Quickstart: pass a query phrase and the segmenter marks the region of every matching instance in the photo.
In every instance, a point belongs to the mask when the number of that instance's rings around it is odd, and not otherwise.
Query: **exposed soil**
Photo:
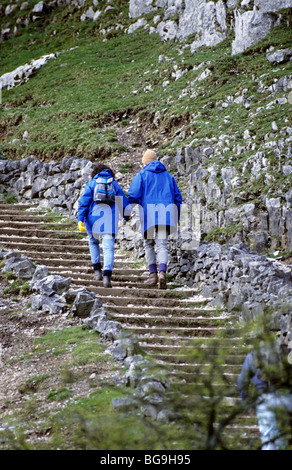
[[[102,118],[97,118],[96,127],[104,129],[107,128],[116,129],[116,135],[117,141],[121,148],[113,158],[113,153],[110,147],[102,146],[96,149],[93,154],[89,155],[78,154],[75,149],[65,150],[58,146],[55,150],[53,155],[46,155],[38,151],[34,152],[34,157],[44,162],[56,161],[60,161],[66,156],[75,156],[87,158],[93,162],[109,161],[112,168],[117,172],[125,164],[132,168],[128,170],[132,177],[141,169],[141,161],[142,155],[147,148],[157,150],[160,144],[168,144],[171,137],[175,132],[178,126],[184,123],[178,118],[168,118],[167,122],[161,123],[161,128],[157,127],[153,122],[155,113],[146,113],[138,115],[139,110],[129,110],[125,112],[107,115]],[[19,155],[16,149],[6,147],[5,142],[10,133],[13,133],[13,128],[19,124],[21,117],[20,120],[2,124],[0,126],[0,140],[4,145],[4,152],[7,157],[11,159],[18,159]],[[120,123],[124,121],[123,125]]]

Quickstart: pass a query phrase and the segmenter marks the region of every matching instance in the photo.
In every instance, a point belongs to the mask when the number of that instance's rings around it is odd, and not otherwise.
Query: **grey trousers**
[[[158,228],[153,235],[152,238],[146,236],[144,242],[146,261],[149,267],[150,272],[157,272],[157,263],[159,266],[159,271],[166,271],[167,267],[168,259],[168,249],[167,245],[169,236],[165,228]]]

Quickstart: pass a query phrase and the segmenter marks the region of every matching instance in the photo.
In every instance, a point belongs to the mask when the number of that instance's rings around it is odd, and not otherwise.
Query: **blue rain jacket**
[[[177,227],[179,220],[182,201],[182,197],[174,177],[168,173],[164,165],[160,161],[156,160],[146,165],[133,179],[128,192],[128,204],[139,204],[141,228],[142,234],[145,234],[146,230],[158,225],[162,226],[166,226],[170,228],[170,232]]]
[[[116,192],[116,202],[110,206],[106,204],[96,204],[93,199],[96,182],[97,178],[102,177],[108,178],[112,177],[111,170],[105,169],[95,176],[91,181],[86,184],[84,192],[79,201],[79,204],[77,218],[78,222],[84,222],[87,232],[99,235],[106,234],[111,234],[116,235],[118,231],[119,215],[124,216],[124,211],[128,203],[128,201],[120,185],[114,180],[113,185]],[[129,218],[125,216],[125,221]]]

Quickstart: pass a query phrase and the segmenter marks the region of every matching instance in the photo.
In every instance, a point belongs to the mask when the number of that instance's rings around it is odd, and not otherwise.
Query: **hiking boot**
[[[102,274],[101,270],[95,270],[94,273],[94,280],[99,281],[102,279]]]
[[[144,284],[150,286],[155,285],[157,284],[158,276],[157,278],[157,273],[151,273],[148,278],[144,283]]]
[[[106,288],[110,288],[112,287],[111,283],[111,279],[110,276],[106,275],[104,275],[103,282],[104,287]]]
[[[159,274],[158,281],[159,285],[159,289],[166,289],[166,272],[162,271],[160,271]]]

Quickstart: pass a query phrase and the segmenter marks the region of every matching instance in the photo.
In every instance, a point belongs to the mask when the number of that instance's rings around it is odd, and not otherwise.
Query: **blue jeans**
[[[105,275],[109,275],[112,273],[114,262],[114,250],[115,236],[110,234],[106,234],[100,236],[102,242],[103,256],[103,271]],[[100,239],[94,237],[92,233],[88,233],[89,241],[89,249],[91,257],[93,268],[96,270],[101,270],[101,260],[100,243]]]
[[[259,430],[261,435],[262,446],[262,450],[285,450],[287,444],[285,436],[280,433],[289,423],[289,415],[292,411],[292,394],[283,394],[276,392],[274,393],[267,393],[262,396],[260,402],[256,408],[256,413],[258,421]],[[276,415],[280,412],[280,416]]]

